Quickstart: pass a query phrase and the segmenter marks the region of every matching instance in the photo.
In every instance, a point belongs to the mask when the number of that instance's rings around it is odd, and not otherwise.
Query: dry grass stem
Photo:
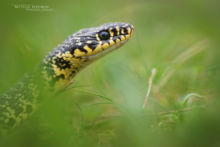
[[[143,106],[141,107],[144,109],[148,101],[151,89],[152,86],[152,82],[154,77],[156,73],[156,68],[153,68],[152,71],[150,78],[149,77],[148,88],[147,93],[145,97]]]

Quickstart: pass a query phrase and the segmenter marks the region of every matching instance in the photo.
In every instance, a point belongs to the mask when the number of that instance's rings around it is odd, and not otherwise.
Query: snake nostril
[[[128,32],[127,28],[124,28],[124,34],[127,35],[128,33]]]
[[[126,28],[121,28],[120,33],[120,35],[127,35],[128,33],[128,29]]]

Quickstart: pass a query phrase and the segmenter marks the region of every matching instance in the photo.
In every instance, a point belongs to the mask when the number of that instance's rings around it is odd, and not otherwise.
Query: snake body
[[[5,129],[12,128],[20,124],[29,116],[36,110],[37,104],[39,99],[42,92],[47,90],[52,91],[59,91],[70,85],[73,81],[74,76],[85,67],[94,61],[114,50],[122,45],[131,37],[134,27],[127,23],[122,23],[119,22],[115,23],[107,23],[100,26],[91,28],[83,29],[71,35],[48,54],[33,71],[25,75],[16,85],[0,96],[0,128]]]

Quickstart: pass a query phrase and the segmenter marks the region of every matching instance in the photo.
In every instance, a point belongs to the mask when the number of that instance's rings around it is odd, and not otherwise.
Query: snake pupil
[[[101,31],[99,34],[100,39],[102,40],[106,40],[110,38],[110,35],[108,31]]]

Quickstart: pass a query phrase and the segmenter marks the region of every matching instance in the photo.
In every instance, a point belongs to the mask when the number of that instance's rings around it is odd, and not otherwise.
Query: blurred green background
[[[186,0],[182,1],[168,0],[159,0],[155,1],[149,0],[111,0],[107,1],[99,0],[88,1],[78,0],[71,1],[21,0],[1,1],[0,46],[0,93],[4,92],[15,84],[22,76],[33,68],[50,51],[60,43],[69,35],[83,28],[97,26],[107,22],[129,22],[135,26],[135,32],[130,41],[118,50],[99,60],[78,74],[73,85],[58,96],[49,98],[42,98],[41,105],[37,112],[9,135],[0,138],[0,146],[33,146],[66,146],[103,146],[107,147],[116,146],[170,146],[220,146],[220,109],[219,105],[220,71],[219,57],[220,53],[220,0]],[[151,85],[150,95],[146,97],[148,89]],[[144,107],[144,99],[148,99]],[[157,72],[152,76],[152,70]],[[151,79],[153,84],[148,84]]]

